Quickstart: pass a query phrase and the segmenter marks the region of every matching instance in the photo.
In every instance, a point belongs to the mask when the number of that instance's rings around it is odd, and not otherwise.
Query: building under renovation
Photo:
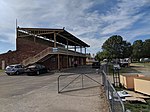
[[[9,51],[7,52],[8,53],[0,54],[0,69],[4,69],[7,65],[20,63],[26,66],[30,64],[38,62],[41,63],[50,69],[58,69],[66,68],[74,66],[74,62],[75,62],[79,65],[85,65],[86,63],[86,48],[90,46],[89,45],[79,39],[64,29],[58,29],[38,28],[22,28],[18,27],[16,30],[16,50],[14,51]]]

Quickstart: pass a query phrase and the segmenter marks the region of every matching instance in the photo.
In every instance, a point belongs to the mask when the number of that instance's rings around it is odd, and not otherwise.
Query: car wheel
[[[9,76],[11,76],[11,74],[9,73],[6,74]]]
[[[40,73],[40,71],[37,71],[36,74],[39,75]]]
[[[47,69],[46,72],[49,73],[50,71],[50,69]]]
[[[19,75],[19,72],[17,70],[16,75]]]

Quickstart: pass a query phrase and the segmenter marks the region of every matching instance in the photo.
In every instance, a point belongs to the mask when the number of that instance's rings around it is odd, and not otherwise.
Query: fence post
[[[82,75],[82,89],[83,87],[83,73]]]
[[[109,86],[107,88],[108,89],[106,95],[107,93],[107,97],[109,100],[109,93],[110,89]],[[108,86],[109,84],[109,82],[107,80],[107,84]]]
[[[59,77],[57,78],[58,84],[58,93],[60,93],[59,88]]]
[[[114,99],[113,90],[111,90],[111,104],[112,112],[115,112],[114,107]]]

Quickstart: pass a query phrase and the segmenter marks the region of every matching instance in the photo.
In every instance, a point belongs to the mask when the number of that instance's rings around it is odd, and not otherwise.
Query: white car
[[[115,64],[114,63],[113,68],[116,69],[120,70],[121,68],[119,64]]]
[[[14,75],[14,74],[18,75],[22,73],[24,73],[24,69],[22,65],[20,64],[16,64],[14,65],[10,65],[6,67],[5,72],[7,75]]]

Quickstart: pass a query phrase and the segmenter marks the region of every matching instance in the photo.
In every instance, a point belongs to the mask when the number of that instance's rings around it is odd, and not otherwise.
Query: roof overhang
[[[67,44],[71,46],[79,46],[86,47],[90,47],[89,45],[78,38],[64,29],[57,29],[41,28],[19,28],[18,26],[17,31],[18,31],[22,33],[24,32],[22,31],[26,32],[26,35],[23,35],[19,37],[25,36],[23,37],[28,36],[35,35],[43,37],[50,40],[54,40],[54,34],[56,34],[56,38],[57,42],[67,45]]]

